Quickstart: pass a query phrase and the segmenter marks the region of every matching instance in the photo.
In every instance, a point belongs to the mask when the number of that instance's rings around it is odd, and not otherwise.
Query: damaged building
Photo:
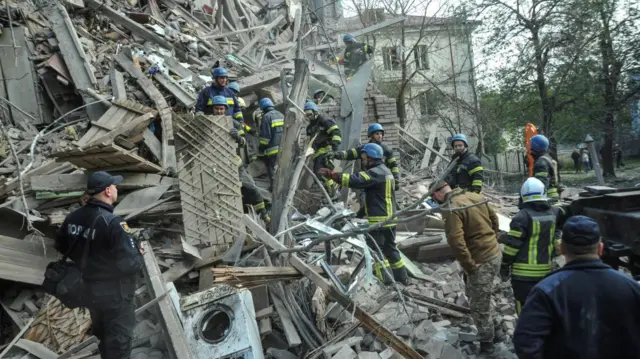
[[[463,358],[478,351],[472,344],[475,333],[460,271],[446,242],[441,218],[423,206],[428,184],[443,169],[444,147],[438,152],[398,127],[395,100],[383,95],[369,83],[371,65],[345,84],[338,67],[321,61],[337,34],[323,35],[307,2],[286,1],[276,4],[266,0],[197,2],[174,0],[5,0],[1,11],[0,88],[0,276],[2,315],[0,358],[98,358],[98,339],[92,335],[90,315],[86,309],[69,309],[41,289],[46,264],[60,257],[53,246],[56,231],[68,214],[79,207],[90,172],[101,170],[124,176],[115,213],[125,219],[144,250],[144,267],[135,296],[137,322],[131,358],[423,358]],[[385,287],[371,276],[372,256],[358,227],[356,195],[346,192],[338,203],[326,197],[305,162],[310,153],[301,130],[306,126],[300,109],[310,91],[321,86],[336,90],[335,101],[320,108],[340,125],[345,150],[362,142],[369,123],[381,123],[386,129],[386,140],[401,157],[403,190],[397,195],[408,210],[401,214],[397,241],[413,281],[410,286]],[[226,133],[232,125],[230,117],[197,115],[192,110],[200,90],[211,81],[211,67],[227,67],[245,102],[244,118],[252,127],[258,100],[268,96],[285,115],[287,126],[274,191],[270,193],[265,169],[257,163],[249,166],[274,214],[269,232],[253,212],[243,208],[235,141]],[[503,291],[495,295],[501,338],[507,344],[515,322],[515,309]],[[359,33],[379,30],[378,24]],[[338,16],[325,10],[324,17]],[[335,239],[317,242],[328,235]]]

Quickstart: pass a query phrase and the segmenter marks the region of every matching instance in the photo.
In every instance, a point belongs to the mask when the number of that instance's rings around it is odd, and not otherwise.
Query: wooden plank
[[[4,357],[7,353],[20,339],[28,329],[29,329],[35,318],[32,318],[20,331],[4,349],[0,354],[0,359]]]
[[[270,23],[259,33],[254,36],[251,41],[245,44],[245,46],[238,52],[236,56],[240,57],[244,55],[251,49],[260,41],[276,26],[286,17],[281,13],[275,20]]]
[[[185,336],[181,321],[177,314],[173,303],[170,296],[166,295],[158,301],[158,317],[163,327],[166,335],[167,343],[166,347],[170,358],[175,359],[190,359],[194,358],[189,345]],[[167,286],[163,278],[159,268],[151,245],[147,241],[140,243],[143,250],[143,256],[145,267],[145,278],[147,282],[147,287],[152,299],[160,297],[167,292]]]
[[[389,346],[405,358],[416,359],[422,359],[422,356],[387,329],[383,325],[353,302],[351,299],[338,291],[325,279],[317,273],[308,265],[294,254],[283,255],[291,264],[325,292],[331,298],[341,305],[356,318],[362,322],[363,326],[372,331],[374,335],[385,344]],[[281,250],[287,248],[247,215],[244,218],[245,225],[261,240],[268,246],[275,250]]]
[[[127,99],[125,83],[124,82],[123,74],[119,71],[114,68],[112,68],[109,73],[109,76],[112,88],[112,95],[114,98],[114,100],[125,100]]]
[[[41,285],[44,279],[44,273],[46,269],[46,265],[58,257],[57,251],[53,248],[53,244],[51,240],[46,240],[43,247],[43,242],[37,241],[26,241],[14,238],[4,236],[0,236],[0,278],[13,281],[37,285]]]
[[[290,348],[299,346],[303,343],[294,325],[292,320],[291,315],[285,307],[284,303],[276,296],[271,291],[271,299],[280,319],[286,339]]]
[[[171,110],[163,95],[155,86],[151,80],[147,78],[145,74],[140,69],[135,66],[131,60],[127,58],[125,52],[120,52],[115,58],[119,65],[127,72],[136,79],[137,83],[145,93],[154,102],[155,106],[158,111],[161,118],[161,124],[163,133],[162,142],[162,156],[161,163],[163,169],[168,170],[172,167],[175,171],[177,167],[175,148],[173,144],[174,138]]]
[[[150,122],[155,116],[155,113],[146,113],[148,114],[141,115],[128,122],[124,125],[118,127],[104,135],[100,137],[93,139],[89,142],[84,144],[81,148],[86,148],[98,144],[108,144],[112,143],[116,137],[120,136],[132,131],[138,127],[147,126]]]
[[[42,344],[25,339],[21,339],[16,342],[15,346],[16,346],[34,355],[40,359],[57,359],[58,355],[52,351]]]
[[[35,191],[60,192],[69,192],[85,190],[89,175],[84,173],[75,173],[71,174],[36,175],[31,177],[31,189]],[[123,190],[128,190],[137,189],[162,185],[176,185],[178,182],[176,178],[154,174],[140,173],[114,173],[111,175],[119,175],[123,176],[123,181],[118,185],[118,189]]]

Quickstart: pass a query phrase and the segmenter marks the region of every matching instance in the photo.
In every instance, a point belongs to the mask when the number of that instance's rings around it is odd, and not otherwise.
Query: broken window
[[[434,92],[431,89],[426,91],[422,92],[418,95],[418,99],[420,110],[420,114],[423,116],[427,115],[432,116],[436,115],[437,111],[437,106]]]
[[[428,70],[429,68],[428,58],[427,53],[427,46],[425,45],[416,45],[414,49],[414,55],[416,70]]]
[[[382,50],[383,62],[385,70],[400,70],[401,62],[401,54],[400,47],[383,47]]]

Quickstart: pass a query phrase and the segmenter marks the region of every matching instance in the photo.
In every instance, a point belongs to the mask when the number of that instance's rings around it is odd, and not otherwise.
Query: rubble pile
[[[5,0],[6,10],[1,12],[0,61],[4,86],[0,86],[0,299],[3,309],[0,357],[19,358],[86,357],[97,354],[98,339],[93,335],[87,309],[69,309],[40,289],[46,264],[59,258],[52,241],[67,214],[81,206],[89,172],[103,170],[124,176],[114,213],[123,217],[144,251],[145,269],[135,296],[137,323],[131,358],[177,358],[224,357],[241,351],[252,351],[256,357],[407,358],[456,358],[474,354],[473,331],[459,267],[445,261],[453,258],[443,234],[443,223],[439,215],[414,216],[429,207],[427,202],[402,214],[402,218],[414,218],[398,226],[397,242],[414,282],[409,286],[383,287],[370,273],[373,254],[367,247],[363,235],[351,231],[365,224],[340,202],[320,208],[323,198],[314,188],[314,176],[303,177],[286,230],[271,236],[259,219],[243,210],[234,140],[227,134],[231,119],[192,114],[198,92],[211,81],[211,69],[220,65],[229,69],[249,107],[244,112],[245,122],[254,127],[252,112],[258,99],[268,95],[281,109],[286,107],[295,76],[293,64],[296,49],[314,45],[318,30],[304,5],[291,0],[276,5],[262,0],[224,2],[196,9],[189,0]],[[340,102],[323,106],[327,116],[363,125],[342,137],[356,142],[369,123],[383,123],[390,146],[397,148],[405,134],[396,124],[395,101],[370,90],[363,100],[363,120],[342,118]],[[403,172],[402,203],[407,205],[422,197],[438,164],[428,175]],[[514,316],[503,292],[495,297],[505,344],[513,329]],[[314,67],[313,79],[339,85],[341,75],[307,54]],[[206,329],[207,315],[229,325],[220,331]],[[295,255],[278,255],[285,243],[300,249]],[[314,243],[319,237],[347,233],[344,238]]]

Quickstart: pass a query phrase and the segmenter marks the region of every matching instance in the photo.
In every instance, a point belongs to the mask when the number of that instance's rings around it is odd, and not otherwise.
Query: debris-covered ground
[[[228,117],[195,116],[192,110],[199,91],[211,81],[211,67],[228,67],[248,107],[243,110],[245,122],[253,127],[257,99],[270,97],[292,126],[303,123],[298,109],[306,98],[309,83],[341,87],[341,74],[321,62],[329,53],[302,51],[336,37],[321,33],[302,3],[291,1],[275,4],[261,0],[225,2],[219,6],[194,8],[189,0],[8,0],[0,13],[0,65],[5,86],[0,87],[0,250],[1,358],[73,358],[99,357],[87,309],[67,309],[40,288],[46,264],[60,257],[52,245],[56,230],[70,212],[80,207],[89,171],[104,170],[124,175],[114,213],[124,218],[144,250],[145,269],[136,292],[137,318],[131,358],[212,358],[252,351],[253,357],[296,358],[393,358],[402,357],[455,358],[476,357],[478,349],[461,272],[445,240],[441,217],[426,212],[425,196],[429,184],[443,168],[444,147],[424,171],[411,171],[423,159],[402,156],[402,188],[397,197],[403,210],[396,238],[412,278],[411,285],[382,286],[370,273],[377,254],[367,249],[362,234],[354,231],[363,221],[355,219],[356,195],[347,196],[349,208],[326,199],[314,178],[294,163],[305,159],[295,130],[283,139],[292,163],[280,163],[274,193],[269,193],[265,170],[255,163],[250,168],[274,214],[284,218],[282,227],[266,231],[262,222],[242,206],[235,141],[226,134],[232,123]],[[350,96],[349,102],[364,102],[360,118],[340,118],[339,125],[357,126],[342,135],[345,143],[355,145],[367,123],[384,121],[388,143],[397,149],[406,133],[395,128],[395,102],[362,85],[360,96]],[[516,319],[510,287],[497,279],[494,300],[497,349],[492,358],[511,358],[511,339]],[[488,189],[484,192],[501,214],[501,230],[508,231],[509,216],[516,212],[517,197]],[[337,118],[343,109],[338,101],[323,109]],[[249,152],[254,151],[257,138],[249,136]],[[281,254],[288,247],[298,247],[297,254]],[[323,242],[312,242],[330,235],[342,237]]]

